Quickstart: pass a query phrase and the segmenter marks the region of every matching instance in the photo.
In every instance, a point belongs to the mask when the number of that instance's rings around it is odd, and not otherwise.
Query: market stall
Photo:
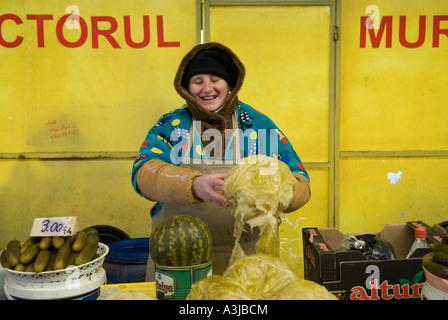
[[[448,232],[440,225],[431,227],[420,221],[386,226],[379,233],[343,235],[338,229],[303,228],[305,279],[301,279],[279,257],[278,222],[290,200],[296,183],[287,165],[267,156],[256,155],[242,160],[224,179],[223,192],[230,201],[235,222],[235,244],[227,266],[222,274],[213,272],[211,254],[214,244],[209,228],[200,218],[189,215],[176,215],[166,218],[153,229],[149,239],[128,239],[113,241],[107,245],[100,242],[98,230],[90,228],[79,231],[76,217],[35,218],[29,239],[22,243],[17,240],[10,240],[1,255],[1,263],[7,274],[4,280],[4,291],[8,299],[43,300],[73,299],[138,300],[327,300],[447,299],[448,294]],[[240,237],[249,230],[245,226],[259,229],[255,253],[246,253],[240,244]],[[155,281],[135,281],[148,270],[154,272]],[[155,270],[146,269],[146,261],[154,263]],[[262,193],[257,191],[261,184],[265,188]],[[131,257],[139,257],[134,262]]]
[[[448,300],[448,125],[447,99],[448,2],[439,0],[321,0],[146,0],[79,0],[71,4],[55,1],[0,1],[0,254],[0,300],[195,300],[249,299],[280,300]],[[207,176],[205,193],[192,184]],[[245,172],[248,164],[256,164],[253,173]]]

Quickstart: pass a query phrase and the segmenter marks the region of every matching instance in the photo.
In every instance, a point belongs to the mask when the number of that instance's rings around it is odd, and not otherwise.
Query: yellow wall
[[[366,158],[351,157],[342,160],[341,171],[341,209],[340,226],[346,232],[371,232],[380,231],[385,223],[397,223],[415,220],[422,220],[430,224],[442,222],[447,220],[448,204],[446,200],[448,172],[448,157],[414,157],[410,158],[402,157]],[[390,173],[398,174],[400,180],[387,179]]]
[[[339,176],[336,186],[340,203],[336,210],[336,225],[346,233],[380,231],[384,224],[421,220],[431,225],[448,220],[448,179],[448,112],[446,107],[448,75],[446,71],[448,67],[447,51],[448,47],[448,2],[435,0],[425,1],[374,1],[375,6],[368,8],[373,2],[354,0],[343,0],[341,12],[340,106],[338,111],[339,157]],[[373,22],[371,32],[361,22],[361,16],[377,16]],[[433,43],[434,31],[434,22],[441,19],[436,25],[442,29],[442,34],[436,33],[439,44]],[[387,176],[401,172],[400,179],[394,183]],[[409,48],[413,42],[416,48]]]
[[[118,227],[133,237],[148,236],[150,224],[149,210],[152,204],[140,197],[133,191],[130,177],[132,165],[141,143],[149,130],[163,113],[184,103],[174,90],[173,81],[180,60],[197,42],[197,30],[196,1],[172,0],[141,1],[137,0],[83,0],[71,2],[77,6],[68,8],[70,3],[48,0],[0,1],[1,31],[0,59],[1,63],[0,88],[0,245],[5,245],[8,240],[15,238],[24,241],[29,234],[35,217],[76,215],[81,228],[97,224]],[[143,23],[146,15],[149,19],[149,42],[135,49],[125,39],[125,16],[130,16],[131,40],[136,43],[144,41]],[[79,13],[79,29],[65,24],[65,15]],[[94,31],[105,32],[116,24],[117,29],[110,34],[110,40]],[[72,43],[80,41],[77,47],[70,47],[58,37],[58,30],[65,40]],[[163,34],[160,20],[163,16]],[[17,39],[22,39],[20,43],[13,43]]]
[[[101,0],[76,2],[80,16],[85,25],[79,23],[79,29],[69,29],[65,22],[62,28],[58,27],[61,17],[63,22],[68,5],[62,2],[21,0],[14,3],[5,0],[0,3],[0,13],[9,13],[21,19],[21,24],[7,18],[2,24],[2,35],[5,41],[12,42],[18,37],[23,37],[22,43],[12,48],[0,47],[2,65],[0,95],[2,99],[2,112],[0,133],[3,138],[0,143],[0,152],[134,152],[144,134],[139,128],[147,128],[155,122],[162,112],[180,104],[182,100],[175,94],[172,83],[179,61],[188,49],[196,43],[196,7],[194,1],[165,0],[149,1],[109,1]],[[127,15],[131,22],[131,39],[135,42],[143,41],[143,20],[145,15],[149,21],[149,42],[144,48],[131,48],[125,40],[125,19]],[[87,37],[83,44],[75,48],[69,48],[56,36],[61,29],[65,39],[72,42],[79,40],[84,30]],[[174,47],[162,47],[158,35],[161,28],[157,16],[162,16],[164,41],[179,43]],[[30,15],[52,15],[41,23],[43,31],[39,34],[36,19],[26,18]],[[110,35],[110,42],[104,35],[94,36],[95,30],[109,30],[115,23],[117,30]],[[54,131],[61,126],[69,126],[71,130]],[[95,28],[94,19],[102,19]],[[38,42],[39,38],[43,42],[40,48]],[[98,39],[97,48],[93,39]]]
[[[148,201],[136,195],[130,186],[129,169],[132,164],[132,160],[95,160],[14,160],[0,160],[0,183],[2,187],[0,193],[1,222],[0,226],[1,241],[5,246],[7,241],[14,238],[24,241],[29,236],[34,218],[39,217],[62,216],[77,216],[79,227],[83,228],[94,225],[110,225],[121,229],[132,236],[147,236],[150,225]]]

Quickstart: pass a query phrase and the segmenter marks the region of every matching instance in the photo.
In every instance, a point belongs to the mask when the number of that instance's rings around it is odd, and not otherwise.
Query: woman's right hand
[[[198,198],[215,204],[219,206],[228,206],[228,200],[226,197],[215,190],[215,187],[222,186],[224,182],[224,178],[226,177],[227,173],[222,174],[210,174],[204,175],[197,177],[193,180],[192,187],[193,192],[194,196]]]

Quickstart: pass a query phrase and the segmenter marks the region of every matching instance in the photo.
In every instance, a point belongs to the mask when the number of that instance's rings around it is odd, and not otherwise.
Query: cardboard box
[[[440,243],[442,234],[447,231],[437,225],[432,228],[420,221],[414,221],[401,224],[388,224],[379,232],[371,233],[390,243],[395,251],[396,259],[390,260],[367,260],[361,252],[357,250],[335,251],[347,235],[335,228],[302,228],[305,279],[314,281],[323,285],[340,299],[345,300],[379,300],[402,299],[421,299],[421,291],[425,278],[422,266],[422,256],[431,250],[429,249],[418,249],[411,258],[405,259],[414,241],[414,228],[423,227],[427,229],[427,242]],[[352,234],[356,237],[361,234]]]

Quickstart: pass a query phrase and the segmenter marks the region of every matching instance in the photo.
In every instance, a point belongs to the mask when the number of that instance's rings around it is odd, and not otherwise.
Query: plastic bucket
[[[212,273],[212,266],[211,261],[200,265],[181,267],[175,267],[155,265],[155,286],[157,299],[162,300],[185,300],[191,290],[191,286],[193,283],[211,275]]]
[[[71,280],[66,282],[48,283],[36,283],[22,282],[12,279],[8,276],[5,278],[4,287],[5,294],[9,300],[96,300],[100,295],[100,288],[106,281],[106,275],[105,271],[102,267],[97,273],[93,274],[88,278],[82,278],[78,280]]]
[[[149,252],[149,238],[134,238],[130,239],[127,239],[115,241],[108,243],[109,251],[105,259],[103,266],[106,271],[108,283],[116,284],[117,283],[140,282],[145,280],[147,263]]]

